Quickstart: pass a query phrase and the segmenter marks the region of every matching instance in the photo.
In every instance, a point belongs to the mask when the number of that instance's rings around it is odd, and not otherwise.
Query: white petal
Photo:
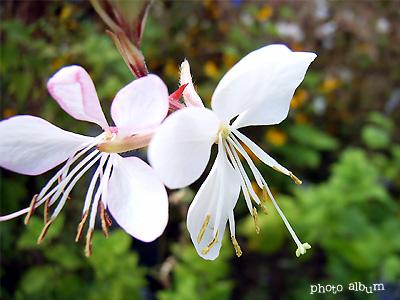
[[[150,242],[156,239],[163,233],[168,221],[168,197],[165,188],[150,166],[137,157],[127,157],[123,158],[116,154],[112,154],[113,166],[113,171],[108,186],[108,192],[106,196],[108,208],[114,219],[127,233],[140,240],[146,242]]]
[[[212,97],[212,108],[225,123],[229,122],[232,118],[249,109],[252,108],[260,102],[265,101],[274,103],[282,100],[281,98],[287,95],[286,90],[293,91],[301,81],[308,66],[315,57],[315,53],[293,52],[284,45],[269,45],[254,51],[250,53],[241,60],[230,70],[225,75],[219,83]],[[268,112],[267,119],[275,114],[275,110],[276,103],[270,107],[264,108],[263,113]],[[283,119],[281,111],[279,116],[273,118]],[[304,61],[308,63],[304,69]],[[289,96],[289,103],[292,97]],[[299,74],[299,70],[304,74]]]
[[[80,135],[65,131],[40,118],[32,116],[16,116],[0,122],[0,166],[6,169],[19,173],[29,175],[37,175],[49,170],[63,162],[81,148],[85,144],[90,142],[93,138]]]
[[[240,178],[228,161],[225,153],[219,152],[217,158],[209,175],[200,188],[188,210],[187,221],[187,226],[193,243],[199,255],[205,259],[213,260],[218,257],[227,221],[232,214],[240,193]],[[220,230],[216,243],[211,248],[208,253],[204,254],[201,251],[214,240],[216,229]],[[210,214],[210,220],[202,238],[199,244],[198,239],[200,231],[203,226],[205,219]]]
[[[287,52],[289,53],[276,55],[274,61],[264,65],[263,67],[256,71],[259,75],[258,83],[259,87],[249,94],[249,97],[254,97],[257,101],[245,111],[238,116],[233,125],[236,128],[252,125],[270,125],[279,123],[287,117],[289,110],[291,100],[296,89],[303,80],[306,72],[309,66],[316,56],[314,53],[306,52]]]
[[[126,86],[117,93],[111,107],[111,115],[118,129],[118,137],[123,138],[128,136],[146,131],[152,130],[158,126],[167,115],[169,102],[168,99],[168,91],[164,82],[156,75],[150,74],[146,76],[138,78]]]
[[[220,122],[216,115],[210,110],[205,108],[189,107],[178,111],[169,116],[158,129],[153,137],[148,150],[149,162],[166,186],[172,189],[184,187],[192,183],[200,177],[206,166],[210,156],[211,147],[217,138]]]
[[[204,105],[200,97],[195,90],[192,80],[189,63],[187,60],[184,60],[181,65],[180,81],[180,85],[188,84],[185,89],[183,93],[183,95],[184,101],[187,107],[193,106],[204,107]]]
[[[105,130],[108,130],[108,125],[102,110],[100,104],[95,87],[89,75],[86,70],[79,66],[73,65],[61,69],[48,80],[47,87],[49,92],[52,96],[66,112],[76,119],[92,122],[97,124]]]

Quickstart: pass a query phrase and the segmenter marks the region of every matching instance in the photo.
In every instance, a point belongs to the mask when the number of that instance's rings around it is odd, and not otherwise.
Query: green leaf
[[[362,139],[367,146],[372,149],[385,149],[389,146],[390,142],[390,137],[387,131],[381,128],[374,125],[366,125],[362,130],[361,135]]]

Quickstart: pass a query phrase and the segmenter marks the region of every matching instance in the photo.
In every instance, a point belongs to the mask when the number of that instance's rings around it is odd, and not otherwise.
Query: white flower
[[[66,112],[76,119],[92,122],[101,126],[104,132],[96,137],[88,137],[65,131],[40,118],[32,116],[16,116],[0,122],[0,167],[26,175],[37,175],[45,172],[66,161],[64,165],[39,193],[34,196],[30,207],[7,216],[0,217],[1,221],[7,220],[27,212],[26,224],[36,207],[45,203],[45,225],[38,242],[42,241],[49,227],[61,210],[68,199],[71,190],[84,173],[98,161],[98,164],[88,188],[84,204],[82,219],[78,227],[77,242],[89,216],[89,222],[85,253],[91,255],[91,240],[97,213],[99,208],[104,233],[107,237],[110,223],[106,210],[107,208],[117,223],[128,233],[136,238],[146,242],[151,242],[163,233],[168,219],[168,198],[165,188],[150,166],[137,157],[123,157],[115,152],[126,152],[126,143],[131,144],[129,149],[140,148],[148,143],[155,129],[168,113],[168,94],[167,87],[157,75],[150,75],[140,78],[127,85],[117,93],[111,107],[111,115],[116,127],[109,126],[101,108],[94,85],[88,73],[81,66],[71,66],[60,69],[48,82],[48,90],[53,97]],[[59,200],[51,216],[48,215],[48,208]]]
[[[309,65],[316,57],[315,53],[301,52],[293,52],[284,45],[270,45],[252,52],[239,61],[221,80],[214,92],[211,103],[213,111],[199,104],[178,111],[169,116],[157,130],[150,144],[148,152],[150,163],[167,187],[172,189],[184,187],[192,183],[200,177],[209,161],[211,148],[214,143],[218,143],[218,154],[210,173],[196,195],[189,209],[187,217],[187,226],[192,240],[199,255],[206,259],[215,259],[218,255],[226,225],[229,220],[230,233],[237,255],[242,255],[235,236],[235,226],[233,210],[236,204],[241,187],[249,210],[254,219],[257,231],[259,231],[256,209],[252,205],[251,198],[266,212],[265,208],[255,193],[239,158],[238,152],[247,162],[259,187],[263,190],[264,198],[270,197],[294,239],[298,248],[296,252],[298,256],[310,248],[309,244],[300,242],[273,197],[264,179],[241,144],[245,144],[261,161],[278,171],[291,177],[299,184],[302,183],[292,173],[278,163],[247,137],[237,130],[248,125],[270,125],[279,123],[287,117],[291,99],[295,90],[302,80]],[[183,77],[190,78],[188,66],[184,64],[182,68]],[[184,94],[185,102],[188,96]]]

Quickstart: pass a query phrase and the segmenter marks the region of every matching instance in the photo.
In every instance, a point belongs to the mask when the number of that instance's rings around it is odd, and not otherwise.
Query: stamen
[[[207,215],[203,224],[200,230],[197,240],[198,244],[200,244],[202,238],[205,232],[207,227],[210,220],[211,215]]]
[[[63,179],[61,174],[58,179],[58,183],[59,185],[62,181]],[[67,198],[68,200],[72,198],[68,195]],[[62,191],[63,195],[65,192],[65,191],[63,188]]]
[[[261,148],[255,143],[243,134],[236,129],[234,127],[231,132],[238,137],[259,159],[264,163],[273,168],[276,169],[279,167],[279,171],[280,171],[286,175],[289,175],[289,171],[284,167],[280,165],[277,161],[270,156]]]
[[[61,189],[65,187],[66,183],[65,185],[59,187],[60,190],[53,196],[51,202],[54,202],[53,198],[58,198],[62,192],[63,192],[63,196],[62,197],[54,210],[53,215],[51,216],[55,217],[59,214],[65,203],[67,199],[70,192],[77,182],[87,171],[90,167],[96,163],[98,159],[102,157],[102,154],[99,154],[99,155],[89,162],[88,163],[73,179],[68,185],[67,189],[64,192]],[[73,175],[74,175],[74,169],[67,177],[65,180],[71,180]]]
[[[257,183],[260,188],[262,188],[262,176],[252,160],[249,155],[236,138],[233,134],[228,137],[229,141],[245,159],[249,166]]]
[[[240,257],[242,254],[241,248],[240,247],[235,237],[236,236],[231,235],[231,240],[234,246],[234,247],[237,257]]]
[[[82,216],[81,222],[78,225],[76,239],[75,237],[75,242],[78,242],[80,239],[82,235],[83,229],[88,217],[88,210],[86,210]]]
[[[256,230],[257,235],[258,234],[260,233],[260,229],[258,220],[258,216],[257,211],[255,207],[253,207],[253,217]]]
[[[45,225],[38,239],[37,243],[40,244],[42,243],[44,238],[47,233],[50,226],[55,219],[55,217],[52,217]]]
[[[44,205],[45,205],[44,210],[44,223],[47,223],[49,219],[49,206],[50,198],[47,198]]]
[[[302,181],[297,178],[292,172],[289,172],[289,176],[294,180],[297,185],[301,185],[302,183]]]
[[[201,252],[203,255],[206,255],[209,251],[215,244],[217,241],[218,236],[220,231],[220,229],[218,229],[214,238]]]
[[[251,197],[249,192],[252,191],[254,192],[252,188],[248,188],[247,184],[246,186],[245,178],[247,178],[247,175],[243,169],[243,168],[237,155],[236,152],[230,149],[229,144],[226,144],[225,148],[226,148],[229,157],[233,165],[235,170],[239,173],[241,181],[241,186],[246,203],[251,214],[252,210],[252,206],[250,197]],[[255,197],[257,198],[252,198],[256,201],[261,202],[260,201],[256,195]]]
[[[108,226],[110,226],[109,221],[110,221],[106,211],[104,207],[104,205],[102,201],[100,201],[100,210],[101,224],[103,232],[105,237],[108,238],[109,234]]]
[[[302,244],[293,229],[285,216],[279,207],[275,200],[266,183],[264,183],[267,190],[268,194],[272,201],[275,207],[285,224],[294,241],[298,247],[296,251],[296,256],[299,252],[299,256],[300,254],[304,254],[306,249],[310,249],[311,247],[308,243]]]
[[[24,222],[25,226],[26,224],[27,226],[35,210],[35,205],[37,200],[38,194],[34,195],[31,201],[30,205],[29,210],[25,218]]]
[[[267,202],[268,198],[268,193],[267,189],[265,185],[263,185],[262,190],[262,196],[261,200],[265,203]]]
[[[285,173],[284,173],[275,166],[271,167],[276,171],[286,175]]]
[[[261,203],[259,204],[261,208],[262,209],[264,214],[267,215],[268,215],[268,211],[266,207]]]
[[[90,257],[92,253],[92,244],[93,228],[89,228],[87,232],[86,238],[85,255],[86,257]]]
[[[104,187],[107,183],[110,177],[110,176],[112,165],[111,161],[107,161],[109,154],[102,154],[102,157],[99,164],[99,167],[101,170],[106,163],[104,175],[101,179],[99,185],[99,186],[94,196],[91,209],[89,221],[89,228],[94,228],[95,224],[95,221],[98,208],[100,199],[101,196],[104,191]]]
[[[105,210],[105,218],[108,226],[109,228],[112,224],[112,222],[109,216]]]

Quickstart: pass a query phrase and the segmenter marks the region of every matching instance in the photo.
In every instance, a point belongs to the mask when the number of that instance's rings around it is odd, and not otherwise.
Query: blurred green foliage
[[[296,186],[287,178],[258,162],[258,166],[268,182],[279,204],[303,242],[308,242],[313,246],[301,259],[294,256],[295,247],[272,203],[267,203],[269,216],[259,214],[261,233],[257,234],[244,202],[240,198],[236,210],[238,240],[244,255],[236,259],[233,247],[227,237],[216,262],[204,261],[196,255],[185,228],[186,210],[201,180],[188,189],[171,194],[170,221],[165,233],[156,243],[145,246],[133,240],[120,229],[112,230],[107,240],[98,229],[93,235],[93,255],[88,259],[84,257],[82,242],[75,244],[74,239],[88,182],[87,178],[80,181],[63,211],[50,228],[42,245],[35,244],[44,224],[38,210],[28,226],[23,226],[21,218],[1,223],[1,299],[8,299],[279,299],[398,299],[400,295],[400,158],[399,102],[400,62],[400,20],[396,1],[339,2],[323,1],[275,1],[270,3],[251,1],[153,1],[142,41],[142,49],[150,72],[160,75],[172,92],[178,87],[179,65],[185,58],[189,59],[195,86],[208,107],[212,93],[221,77],[244,55],[266,44],[283,43],[295,50],[313,51],[319,54],[293,98],[288,119],[277,126],[246,128],[246,133],[272,156],[303,179],[303,186]],[[3,119],[18,114],[30,114],[39,116],[67,130],[92,135],[98,132],[96,126],[75,120],[65,113],[47,93],[46,82],[61,67],[73,64],[82,65],[92,76],[104,111],[109,120],[109,106],[116,92],[134,78],[105,32],[106,28],[87,1],[2,1],[0,13],[1,50],[0,57],[1,114]],[[51,174],[29,178],[1,170],[1,215],[7,214],[28,206],[30,198],[42,188]],[[386,290],[375,294],[347,291],[346,286],[355,281],[365,284],[384,283]],[[342,294],[310,294],[310,284],[341,284],[346,287]]]

